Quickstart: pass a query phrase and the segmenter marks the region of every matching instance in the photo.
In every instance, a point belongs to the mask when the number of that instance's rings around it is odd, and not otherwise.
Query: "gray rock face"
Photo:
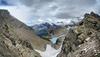
[[[18,20],[10,15],[10,13],[6,10],[2,9],[1,11],[0,9],[0,57],[41,57],[39,53],[38,53],[34,50],[35,48],[40,49],[44,49],[42,48],[46,45],[45,44],[49,43],[49,42],[39,38],[35,35],[34,34],[30,28],[23,23]],[[41,48],[39,48],[40,44],[41,42]],[[38,44],[37,42],[38,40]]]
[[[84,19],[77,25],[79,26],[75,26],[77,27],[68,31],[70,32],[67,34],[63,44],[62,50],[58,56],[56,57],[100,57],[100,16],[92,12],[89,14],[85,14]]]

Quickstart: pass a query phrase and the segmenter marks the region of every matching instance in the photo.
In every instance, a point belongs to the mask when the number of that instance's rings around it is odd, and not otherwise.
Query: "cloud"
[[[22,3],[26,5],[27,6],[35,6],[39,7],[44,5],[53,1],[54,0],[20,0],[21,2]]]
[[[0,0],[0,5],[5,6],[10,6],[14,5],[19,1],[17,0]]]
[[[14,9],[10,9],[11,13],[18,18],[25,23],[30,25],[31,24],[35,24],[41,22],[39,23],[44,22],[53,22],[70,19],[74,20],[76,17],[82,17],[86,12],[90,12],[93,11],[97,13],[100,13],[100,7],[99,9],[100,5],[100,0],[4,0],[8,3],[11,4],[15,4],[16,8],[13,10]]]
[[[12,5],[7,2],[8,1],[3,0],[0,0],[0,5]]]
[[[0,9],[7,9],[10,13],[10,14],[18,19],[23,22],[27,24],[28,25],[32,25],[30,24],[32,15],[30,12],[30,9],[23,5],[21,7],[19,6],[0,6]]]
[[[21,4],[22,3],[27,6],[33,9],[32,12],[34,13],[32,14],[42,18],[47,17],[57,17],[58,19],[61,18],[67,18],[80,16],[84,14],[85,11],[86,13],[88,10],[89,9],[93,7],[95,7],[93,6],[97,3],[96,0],[21,0]],[[82,12],[83,14],[81,14]]]

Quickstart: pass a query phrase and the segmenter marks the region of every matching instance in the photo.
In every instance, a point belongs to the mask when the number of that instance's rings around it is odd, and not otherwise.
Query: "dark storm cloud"
[[[25,4],[27,6],[35,6],[33,5],[38,6],[43,6],[45,4],[52,2],[54,0],[21,0],[21,3]]]
[[[40,16],[40,18],[42,14],[43,18],[45,16],[50,16],[58,18],[65,18],[63,19],[73,17],[80,15],[78,16],[83,15],[80,13],[84,12],[83,13],[88,11],[88,9],[92,7],[96,4],[96,0],[21,0],[21,4],[22,3],[29,7],[33,8],[32,12],[34,13],[35,16],[35,14]]]
[[[89,6],[90,4],[90,6],[96,3],[96,0],[20,0],[21,2],[28,6],[37,5],[43,6],[45,4],[53,2],[60,4],[69,5],[76,5],[85,6]]]

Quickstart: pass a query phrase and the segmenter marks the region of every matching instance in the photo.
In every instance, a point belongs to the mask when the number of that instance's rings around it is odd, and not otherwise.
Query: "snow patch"
[[[55,57],[60,53],[62,45],[61,45],[59,49],[57,49],[57,50],[52,47],[51,45],[47,44],[47,46],[46,51],[42,52],[44,51],[34,50],[37,51],[39,53],[41,53],[39,54],[43,57]]]

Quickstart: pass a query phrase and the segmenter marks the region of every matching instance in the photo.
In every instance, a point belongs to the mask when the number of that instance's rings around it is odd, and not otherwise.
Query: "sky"
[[[77,21],[77,17],[83,17],[85,13],[88,13],[92,11],[96,13],[100,14],[100,0],[0,0],[0,9],[7,9],[11,14],[11,15],[15,17],[21,21],[28,25],[32,25],[41,23],[45,22],[54,23],[59,22],[61,21],[65,23],[69,23],[74,20],[75,21]]]

